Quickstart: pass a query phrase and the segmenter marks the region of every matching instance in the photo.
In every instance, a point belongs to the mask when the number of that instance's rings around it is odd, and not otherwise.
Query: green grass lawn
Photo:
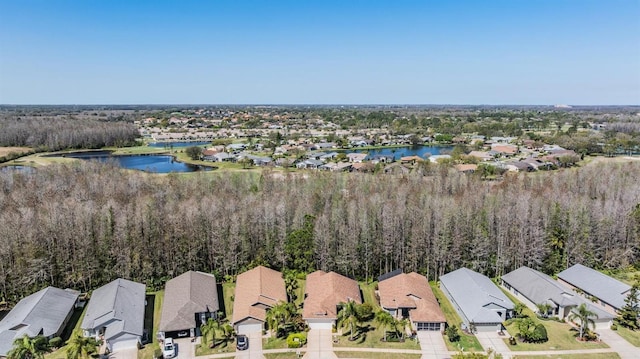
[[[138,358],[143,359],[154,358],[154,352],[160,350],[160,346],[156,336],[159,326],[164,295],[164,291],[162,290],[154,293],[147,293],[147,310],[145,312],[145,328],[148,332],[148,338],[150,342],[146,344],[143,348],[138,351]],[[153,296],[153,307],[151,307],[150,302],[151,296]]]
[[[430,282],[431,287],[433,292],[436,297],[445,316],[449,326],[455,325],[459,328],[462,321],[458,314],[435,282]],[[474,335],[470,335],[465,333],[460,330],[459,332],[461,337],[459,341],[455,343],[450,342],[445,335],[444,340],[449,351],[459,351],[463,349],[465,352],[474,351],[482,351],[484,350]]]
[[[268,359],[298,359],[300,358],[295,351],[291,351],[293,352],[277,353],[268,353],[264,354],[265,358]]]
[[[334,348],[341,347],[372,348],[408,349],[416,350],[420,350],[420,346],[417,340],[406,338],[404,342],[386,342],[382,341],[385,329],[373,322],[368,322],[359,325],[360,330],[354,331],[356,340],[349,340],[350,332],[348,328],[346,327],[342,329],[342,335],[336,334],[337,343],[334,343]]]
[[[119,155],[132,154],[151,154],[164,153],[168,153],[170,149],[168,148],[157,147],[143,146],[136,146],[132,147],[124,147],[120,148],[112,147],[107,147],[103,149],[113,151],[113,154]]]
[[[633,345],[637,347],[640,347],[640,331],[632,331],[619,325],[617,327],[617,331],[616,331],[620,336]]]
[[[210,348],[208,343],[205,345],[200,344],[196,345],[196,351],[195,349],[196,356],[210,355],[214,354],[227,353],[235,352],[236,350],[235,345],[235,341],[228,341],[225,343],[219,343],[215,348]]]
[[[231,282],[226,282],[222,284],[224,303],[225,315],[227,319],[231,322],[232,318],[233,305],[233,301],[235,290],[236,284]]]
[[[523,356],[519,355],[512,357],[515,359],[546,359],[544,358],[551,359],[620,359],[620,356],[616,353],[595,353],[591,354],[577,354],[555,355],[543,355],[535,356],[529,355]]]
[[[277,338],[273,335],[272,337],[264,339],[263,340],[263,349],[267,350],[268,349],[280,349],[287,348],[287,345],[286,338]]]
[[[381,309],[379,304],[378,299],[375,294],[377,286],[377,282],[368,283],[364,282],[359,282],[360,287],[363,295],[363,299],[364,303],[368,303],[372,305],[375,312]]]
[[[395,359],[419,359],[422,357],[421,354],[389,353],[369,352],[344,352],[334,351],[334,352],[338,358],[367,359],[388,359],[386,358]]]
[[[509,348],[513,351],[533,351],[556,350],[591,349],[600,348],[609,348],[606,344],[602,343],[588,342],[581,342],[576,340],[576,332],[571,330],[572,327],[568,324],[551,320],[539,320],[536,316],[529,308],[525,308],[522,313],[528,316],[534,320],[536,324],[541,323],[546,327],[549,340],[544,343],[523,343],[519,342],[514,346],[509,345]],[[506,327],[510,335],[515,337],[518,332],[515,320],[509,323]],[[520,302],[509,293],[503,290],[503,292],[515,303]],[[505,341],[508,345],[508,341],[506,338]]]

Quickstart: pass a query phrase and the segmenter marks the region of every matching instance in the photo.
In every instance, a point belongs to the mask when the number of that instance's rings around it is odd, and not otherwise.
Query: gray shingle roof
[[[160,323],[159,330],[165,332],[184,330],[196,327],[195,313],[211,312],[214,313],[219,310],[218,295],[216,281],[213,275],[205,273],[193,271],[188,271],[179,276],[172,279],[167,282],[165,288],[165,293]]]
[[[625,305],[624,300],[632,286],[628,285],[592,269],[580,264],[576,264],[558,274],[558,278],[563,280],[582,290],[587,293],[592,295],[609,304],[615,308],[621,308]]]
[[[495,312],[485,307],[492,303],[506,309],[512,310],[514,305],[504,293],[487,277],[471,270],[466,268],[461,268],[440,277],[441,284],[445,286],[460,308],[464,315],[470,322],[481,323],[498,323],[502,322],[502,318]]]
[[[128,333],[139,336],[143,335],[145,303],[145,285],[124,279],[120,278],[113,281],[95,290],[92,295],[87,308],[81,327],[83,329],[98,329],[106,325],[105,339],[108,340],[122,333]]]
[[[523,266],[503,276],[502,280],[514,288],[533,303],[537,304],[548,303],[554,306],[559,306],[564,307],[576,304],[574,292],[566,288],[552,278],[545,274],[527,267]]]
[[[26,335],[33,337],[41,334],[46,337],[57,334],[60,330],[67,316],[73,309],[79,293],[75,291],[65,290],[52,287],[48,287],[22,299],[7,315],[0,323],[0,356],[4,356],[12,347],[14,339]]]

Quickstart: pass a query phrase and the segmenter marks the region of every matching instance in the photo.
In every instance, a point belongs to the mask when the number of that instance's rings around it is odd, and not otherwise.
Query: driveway
[[[173,339],[177,347],[177,355],[176,359],[191,359],[195,358],[195,343],[191,341],[191,338],[185,338]]]
[[[239,359],[264,359],[262,344],[262,332],[253,332],[246,335],[249,339],[249,349],[244,351],[237,351],[236,358]]]
[[[332,330],[330,329],[310,329],[307,335],[307,350],[303,358],[308,359],[326,359],[337,358],[333,351]]]
[[[640,357],[640,349],[634,346],[621,337],[614,331],[610,329],[601,329],[596,331],[600,335],[600,339],[603,341],[619,354],[622,359],[636,359]]]
[[[511,358],[511,352],[507,345],[503,340],[509,337],[504,335],[502,336],[497,333],[498,332],[491,331],[489,332],[477,332],[476,336],[483,348],[487,351],[491,348],[496,352],[502,355],[504,359],[508,359]]]
[[[116,352],[109,354],[108,358],[111,359],[137,359],[138,352],[138,348],[130,348],[132,349],[128,349],[120,350]]]
[[[422,359],[436,359],[449,358],[450,355],[446,347],[442,333],[438,331],[417,331],[417,337],[421,348],[422,354]]]

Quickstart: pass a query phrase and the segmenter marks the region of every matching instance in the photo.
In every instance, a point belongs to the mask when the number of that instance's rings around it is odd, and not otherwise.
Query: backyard
[[[436,297],[445,316],[448,326],[455,325],[459,328],[462,321],[458,314],[435,282],[430,282],[431,287],[433,292]],[[450,342],[445,335],[444,340],[449,351],[460,351],[464,350],[465,352],[474,351],[482,351],[484,350],[474,335],[467,334],[460,330],[459,330],[460,336],[460,340],[454,343]]]

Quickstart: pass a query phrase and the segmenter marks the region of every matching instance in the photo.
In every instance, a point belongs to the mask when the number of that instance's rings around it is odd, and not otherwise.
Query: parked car
[[[163,351],[163,357],[166,359],[175,358],[176,356],[176,346],[172,338],[167,338],[164,340]]]
[[[245,335],[238,335],[236,341],[238,350],[247,350],[249,347],[249,340],[247,336]]]

